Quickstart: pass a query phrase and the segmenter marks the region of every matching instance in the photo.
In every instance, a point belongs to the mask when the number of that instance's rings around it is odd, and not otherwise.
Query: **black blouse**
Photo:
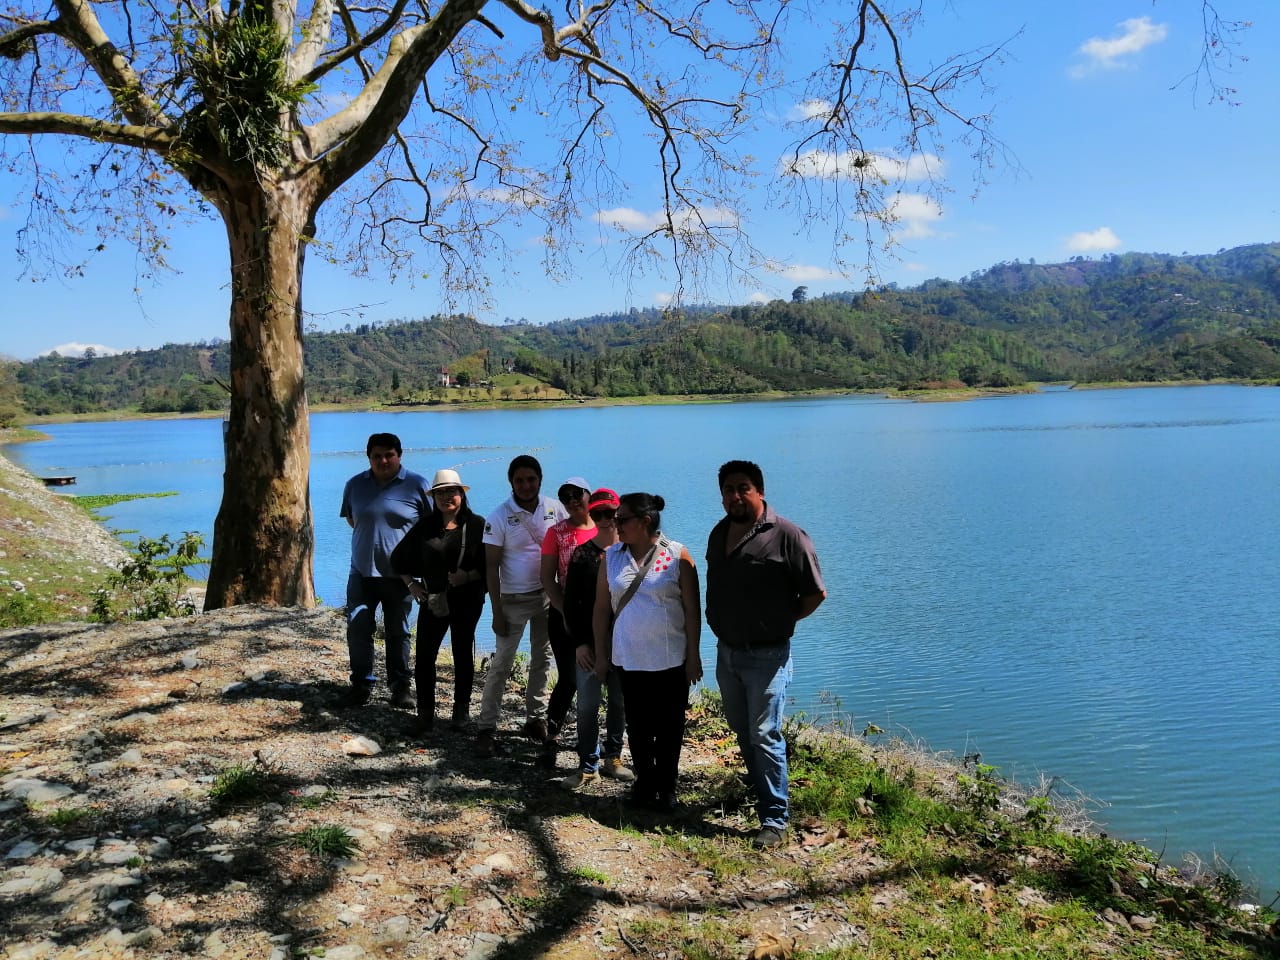
[[[486,590],[485,581],[484,518],[469,511],[464,515],[459,513],[457,528],[446,530],[440,515],[434,512],[417,523],[394,549],[389,561],[397,575],[407,575],[422,579],[428,592],[459,591],[473,591],[483,594]],[[478,571],[481,577],[455,588],[448,586],[448,574],[456,570]],[[465,547],[462,536],[464,527],[466,531]]]

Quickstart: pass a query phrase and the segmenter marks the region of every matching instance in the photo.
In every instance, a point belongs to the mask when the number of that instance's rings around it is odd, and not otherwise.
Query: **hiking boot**
[[[342,710],[364,706],[370,701],[372,694],[372,686],[367,684],[353,684],[340,699],[338,705]]]
[[[752,845],[758,849],[770,849],[784,844],[786,839],[785,830],[770,826],[763,826],[752,840]]]
[[[559,785],[566,790],[571,791],[578,791],[586,784],[596,780],[598,776],[597,772],[585,770],[580,768],[569,775],[563,778],[558,781]]]
[[[481,730],[478,734],[475,743],[474,753],[478,757],[484,758],[493,757],[495,750],[494,732],[491,730]]]
[[[390,703],[394,708],[403,709],[416,710],[418,706],[416,698],[407,686],[399,686],[392,689],[390,699]]]
[[[634,772],[622,764],[620,758],[604,758],[601,762],[599,772],[603,776],[621,782],[632,782],[636,779]]]
[[[539,718],[530,718],[523,727],[523,733],[529,738],[538,742],[545,742],[548,737],[548,729],[545,719]]]
[[[461,731],[466,728],[469,718],[468,709],[464,706],[460,708],[455,707],[452,713],[450,724],[450,729],[456,731]]]
[[[428,714],[419,714],[415,719],[412,726],[412,731],[414,735],[422,735],[431,732],[434,728],[435,719],[434,715]]]

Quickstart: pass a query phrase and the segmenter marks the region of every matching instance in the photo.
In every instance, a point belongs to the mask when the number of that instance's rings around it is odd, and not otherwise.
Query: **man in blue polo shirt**
[[[761,825],[753,844],[764,849],[783,843],[789,817],[789,788],[785,738],[782,732],[783,708],[792,674],[791,641],[796,622],[812,614],[827,596],[816,554],[807,533],[772,510],[764,499],[764,479],[759,465],[739,459],[722,464],[717,477],[726,515],[710,532],[707,549],[706,621],[718,640],[716,676],[726,720],[734,732],[745,761]]]
[[[402,467],[400,438],[390,433],[375,433],[368,439],[366,450],[370,468],[351,478],[344,487],[340,515],[352,526],[351,563],[346,593],[347,639],[351,669],[351,687],[343,701],[343,706],[358,707],[369,701],[374,683],[374,637],[377,607],[382,606],[385,632],[387,670],[392,706],[416,710],[409,659],[412,600],[407,583],[392,570],[390,553],[415,523],[432,509],[427,479]]]

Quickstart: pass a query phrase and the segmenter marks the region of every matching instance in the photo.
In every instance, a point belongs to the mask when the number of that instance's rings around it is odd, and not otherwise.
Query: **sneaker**
[[[675,791],[660,791],[652,802],[652,809],[663,814],[674,814],[677,810],[679,805]]]
[[[523,727],[523,733],[529,738],[538,742],[545,742],[548,737],[548,730],[546,721],[542,718],[530,718]]]
[[[408,687],[400,687],[392,690],[390,702],[394,708],[416,710],[417,708],[417,699]]]
[[[621,782],[632,782],[636,779],[634,772],[622,764],[620,758],[604,758],[601,762],[599,772],[603,776]]]
[[[338,705],[343,709],[355,708],[366,705],[370,701],[372,693],[371,685],[365,684],[353,684],[341,698]]]
[[[466,706],[464,705],[460,707],[456,706],[452,712],[450,725],[450,729],[456,731],[461,731],[466,728],[469,718],[469,712]]]
[[[569,791],[576,791],[581,789],[584,785],[597,779],[599,775],[593,771],[588,771],[580,768],[569,775],[557,781],[561,787]]]
[[[435,717],[428,714],[426,715],[418,715],[413,722],[412,729],[413,734],[420,736],[430,732],[434,729]]]
[[[779,846],[785,843],[785,834],[784,830],[771,826],[763,826],[752,840],[752,845],[759,849],[767,849]]]
[[[486,758],[493,757],[495,750],[494,734],[492,730],[481,730],[477,736],[475,744],[474,752],[477,757]]]

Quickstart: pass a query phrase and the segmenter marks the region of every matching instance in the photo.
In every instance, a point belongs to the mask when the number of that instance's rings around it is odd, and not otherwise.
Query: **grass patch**
[[[318,857],[347,858],[354,854],[360,849],[358,840],[343,827],[336,825],[315,825],[304,829],[279,841],[278,845],[296,847]]]
[[[45,815],[45,823],[56,829],[65,829],[79,824],[86,819],[92,816],[92,812],[86,808],[72,807],[56,809]]]
[[[62,617],[63,610],[54,600],[33,593],[27,590],[19,591],[6,584],[0,590],[0,628],[28,626],[56,621]]]
[[[245,805],[271,799],[280,791],[272,772],[261,765],[236,764],[217,773],[209,792],[210,802],[223,807]]]
[[[84,510],[91,518],[100,523],[108,519],[99,511],[116,504],[133,500],[168,497],[178,495],[177,490],[151,493],[133,494],[70,495],[64,498]]]

